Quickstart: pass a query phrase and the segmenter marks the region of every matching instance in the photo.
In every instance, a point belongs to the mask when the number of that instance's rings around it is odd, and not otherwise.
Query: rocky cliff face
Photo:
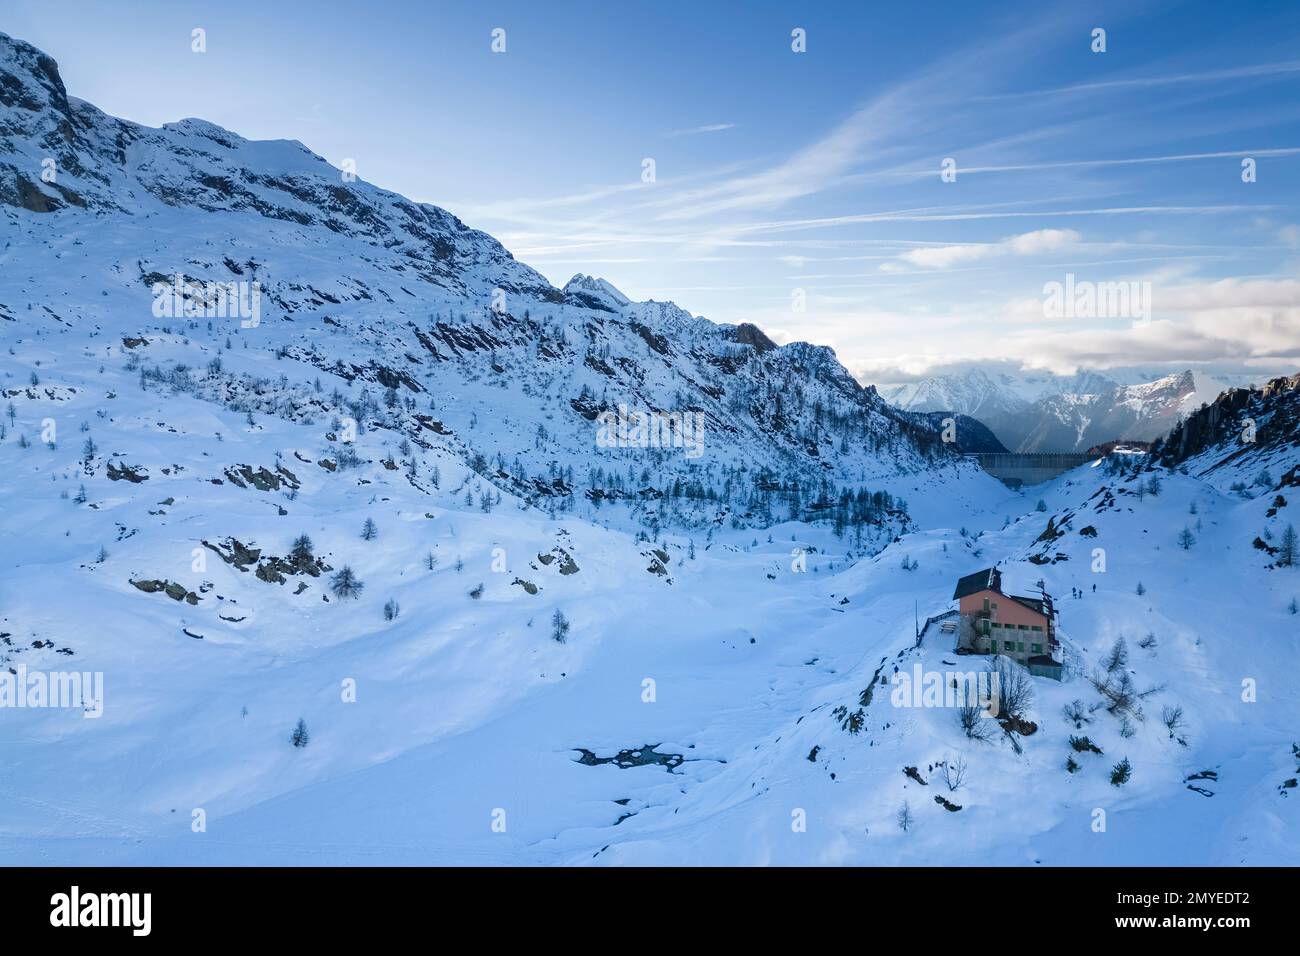
[[[1236,388],[1225,391],[1214,401],[1193,412],[1153,446],[1152,454],[1168,465],[1178,465],[1196,458],[1198,466],[1209,469],[1232,462],[1240,462],[1254,458],[1263,459],[1300,447],[1300,375],[1272,379],[1262,387]]]

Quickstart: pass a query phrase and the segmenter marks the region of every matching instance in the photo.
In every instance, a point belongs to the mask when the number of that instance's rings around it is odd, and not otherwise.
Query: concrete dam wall
[[[1080,453],[985,453],[966,456],[977,460],[983,469],[1012,488],[1033,485],[1048,481],[1066,471],[1094,460],[1097,456]]]

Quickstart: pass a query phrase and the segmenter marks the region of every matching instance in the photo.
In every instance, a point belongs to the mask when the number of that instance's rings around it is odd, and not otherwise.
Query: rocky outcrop
[[[1222,451],[1213,467],[1259,449],[1300,445],[1300,375],[1272,379],[1262,387],[1234,388],[1221,393],[1213,402],[1203,406],[1177,425],[1163,438],[1153,443],[1150,454],[1164,464],[1172,466],[1216,448]]]
[[[125,480],[132,483],[141,483],[149,479],[145,469],[139,466],[132,466],[109,461],[107,465],[107,477],[114,481]]]
[[[130,580],[130,583],[138,589],[146,593],[156,593],[161,592],[176,601],[184,601],[191,605],[196,605],[201,599],[199,595],[187,589],[181,584],[163,579],[144,579],[140,580]]]
[[[333,569],[323,559],[301,550],[293,551],[286,557],[264,555],[261,549],[249,547],[232,536],[217,544],[202,540],[202,545],[217,554],[224,562],[242,572],[254,571],[256,577],[268,583],[285,584],[289,576],[302,575],[316,577]]]
[[[249,465],[244,464],[227,468],[224,473],[227,479],[238,487],[245,488],[250,486],[263,491],[275,491],[285,487],[296,490],[301,486],[297,478],[290,470],[278,465],[273,473],[264,467],[259,467],[255,470]]]

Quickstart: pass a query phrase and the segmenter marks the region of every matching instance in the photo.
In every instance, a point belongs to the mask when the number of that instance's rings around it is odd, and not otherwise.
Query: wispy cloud
[[[1300,59],[1273,63],[1258,64],[1218,70],[1137,77],[1120,78],[981,97],[986,100],[1004,99],[1113,91],[1197,83],[1216,83],[1241,79],[1259,79],[1300,74]]]
[[[995,31],[995,45],[945,51],[937,60],[916,59],[910,75],[875,78],[866,95],[837,115],[810,109],[807,119],[823,131],[792,141],[787,131],[810,126],[751,118],[670,129],[663,137],[704,137],[691,152],[710,164],[691,168],[661,162],[659,181],[574,188],[555,197],[483,204],[496,233],[523,259],[555,272],[605,266],[614,283],[678,298],[682,306],[724,321],[755,321],[774,335],[830,343],[853,368],[871,356],[910,355],[914,364],[931,364],[953,354],[1066,366],[1078,361],[1105,367],[1142,361],[1264,361],[1270,334],[1279,355],[1289,352],[1290,289],[1240,285],[1278,280],[1295,262],[1300,241],[1289,174],[1299,153],[1285,102],[1261,89],[1300,78],[1300,60],[1204,71],[1170,68],[1155,76],[1118,75],[1007,94],[1012,78],[1060,76],[1058,51],[1077,41],[1075,26],[1045,21],[1021,31]],[[1045,276],[1069,271],[1097,280],[1142,279],[1156,285],[1154,330],[1138,332],[1104,321],[1047,322],[1038,293]],[[1237,166],[1246,155],[1260,160],[1260,188],[1243,184]],[[957,182],[940,180],[940,161],[957,157]],[[792,314],[790,289],[805,292],[808,310]],[[709,138],[744,123],[750,136]],[[766,153],[744,152],[767,131]],[[1100,56],[1090,61],[1088,73],[1111,62]]]
[[[708,133],[720,132],[736,128],[738,124],[732,123],[714,123],[672,131],[667,134],[670,137],[677,137]]]
[[[960,167],[960,175],[1022,172],[1131,166],[1223,159],[1278,157],[1300,155],[1300,147],[1284,147],[1280,148],[1252,149],[1124,158],[1058,161],[1000,165],[977,165]],[[927,178],[936,176],[936,169],[918,169],[908,171],[906,175],[916,178]]]
[[[1035,211],[1014,211],[1010,210],[978,212],[944,211],[916,211],[906,210],[762,223],[746,227],[743,231],[764,231],[810,229],[866,223],[899,222],[952,222],[990,220],[1009,218],[1042,218],[1096,216],[1171,215],[1199,215],[1215,213],[1260,212],[1280,208],[1271,204],[1252,205],[1246,204],[1220,204],[1216,205],[1163,205],[1108,207],[1085,209],[1047,209]]]

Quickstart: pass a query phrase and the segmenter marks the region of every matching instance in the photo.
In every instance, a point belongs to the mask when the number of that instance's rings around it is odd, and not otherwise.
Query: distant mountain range
[[[1144,380],[1141,372],[1103,373],[1084,371],[1070,377],[1035,371],[1011,372],[969,366],[912,383],[880,388],[881,395],[901,409],[918,412],[945,412],[968,416],[981,422],[1010,450],[1020,452],[1079,451],[1114,440],[1150,441],[1169,432],[1182,418],[1215,397],[1231,383],[1207,376],[1197,377],[1190,369]]]

